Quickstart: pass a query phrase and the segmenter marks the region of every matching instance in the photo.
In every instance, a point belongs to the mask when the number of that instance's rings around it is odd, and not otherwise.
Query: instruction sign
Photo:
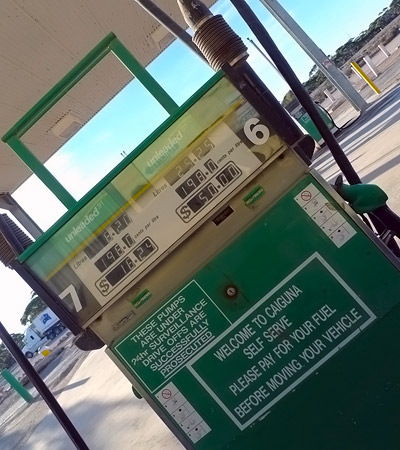
[[[383,395],[387,399],[400,395],[396,383],[399,371],[394,374],[388,348],[398,344],[394,337],[398,326],[398,317],[389,318],[399,301],[400,280],[397,269],[320,183],[308,175],[282,196],[276,203],[187,280],[170,297],[155,304],[153,311],[111,346],[111,350],[137,381],[137,387],[151,396],[162,417],[169,418],[171,426],[188,447],[197,450],[259,448],[261,442],[268,442],[268,448],[294,449],[298,447],[298,436],[303,436],[302,447],[329,449],[320,443],[329,442],[329,448],[353,449],[352,444],[343,445],[343,434],[331,437],[332,429],[345,426],[354,431],[353,420],[368,421],[371,429],[376,418],[367,412],[382,407]],[[331,236],[343,226],[356,232],[340,246]],[[364,426],[359,426],[359,448],[369,448]],[[386,374],[391,384],[382,383],[381,369],[385,365]],[[268,187],[257,181],[257,190],[263,189],[269,195]],[[380,427],[390,428],[390,421],[381,420]],[[290,433],[282,434],[282,426],[290,428]],[[144,287],[153,292],[151,281]],[[247,194],[253,197],[254,187]]]
[[[163,383],[168,380],[175,374],[192,358],[232,323],[222,312],[196,281],[192,281],[154,313],[115,347],[115,351],[118,355],[152,393]],[[160,395],[165,400],[169,399],[169,389],[164,389]]]
[[[189,369],[193,375],[238,427],[242,430],[246,428],[313,371],[354,337],[376,317],[372,312],[326,262],[318,253],[307,260],[261,300],[256,305],[196,356],[189,364]],[[325,295],[321,296],[321,286]]]

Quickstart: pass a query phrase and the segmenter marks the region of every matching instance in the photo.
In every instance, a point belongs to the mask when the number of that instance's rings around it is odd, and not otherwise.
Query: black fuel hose
[[[340,169],[350,184],[358,184],[362,182],[360,178],[318,111],[311,98],[289,64],[288,63],[261,22],[245,0],[230,0],[233,5],[250,28],[287,82],[294,93],[315,124],[317,128],[331,152]]]

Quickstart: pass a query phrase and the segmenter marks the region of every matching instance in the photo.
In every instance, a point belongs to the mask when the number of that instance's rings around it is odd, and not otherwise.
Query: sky
[[[46,166],[76,199],[80,198],[122,160],[124,152],[128,153],[169,116],[135,79],[47,162]],[[281,0],[281,4],[327,55],[334,54],[337,48],[366,29],[382,10],[390,4],[390,0],[338,0],[331,2],[316,0]],[[175,42],[147,68],[179,106],[215,73],[181,42]],[[249,47],[249,63],[280,101],[289,88],[261,54],[248,42],[246,38],[256,39],[228,0],[220,0],[213,8],[214,13],[222,14],[231,26],[242,38]],[[56,221],[67,210],[34,175],[13,194],[15,198],[44,230]],[[24,327],[18,322],[30,297],[31,289],[11,270],[0,266],[0,277],[3,299],[0,303],[0,319],[10,332],[21,332]],[[301,81],[306,81],[314,63],[309,58],[268,12],[259,0],[248,0],[249,4],[263,23]],[[131,105],[141,105],[136,108]]]

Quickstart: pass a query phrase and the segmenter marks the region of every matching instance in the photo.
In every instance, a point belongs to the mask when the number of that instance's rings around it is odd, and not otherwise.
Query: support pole
[[[366,55],[363,59],[366,64],[374,75],[376,77],[378,77],[379,73],[379,71],[376,65],[373,61],[370,56]]]
[[[323,91],[327,98],[333,103],[335,102],[335,98],[333,96],[328,90],[329,89],[326,89]]]
[[[32,395],[29,392],[14,376],[8,369],[4,369],[1,373],[1,375],[20,396],[28,403],[30,403],[33,399]]]
[[[331,131],[320,114],[311,98],[289,64],[286,60],[265,28],[253,11],[244,0],[231,0],[232,3],[249,26],[276,66],[285,78],[293,92],[307,112],[319,131],[326,144],[329,148],[336,162],[350,184],[356,184],[361,183],[361,180],[344,152],[336,140]]]
[[[161,24],[173,35],[184,43],[193,51],[200,57],[204,60],[204,56],[193,43],[190,34],[184,29],[167,14],[152,1],[150,0],[135,0],[145,11],[153,17]]]
[[[315,63],[332,84],[336,87],[351,104],[355,109],[362,112],[367,109],[368,105],[364,99],[356,90],[341,70],[337,68],[334,64],[294,20],[280,4],[277,0],[259,0],[263,5],[284,28]]]
[[[390,54],[386,48],[384,44],[379,44],[378,47],[384,55],[386,59],[390,57]]]
[[[72,442],[78,450],[90,450],[83,439],[49,389],[36,371],[23,354],[21,350],[9,334],[1,322],[0,323],[0,338],[11,354],[23,370],[49,407],[52,412],[63,428]]]

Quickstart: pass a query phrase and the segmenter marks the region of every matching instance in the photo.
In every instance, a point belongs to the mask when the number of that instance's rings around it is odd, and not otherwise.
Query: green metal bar
[[[220,70],[210,79],[183,104],[176,113],[168,118],[155,130],[146,138],[125,158],[88,192],[78,201],[74,207],[67,212],[55,223],[39,238],[22,253],[18,258],[21,263],[25,262],[40,247],[76,214],[104,188],[123,170],[150,145],[158,138],[177,120],[195,104],[204,95],[224,77],[224,73]]]
[[[53,193],[68,209],[72,208],[77,202],[72,196],[53,175],[36,157],[25,145],[17,136],[11,136],[6,142],[22,160],[32,171]]]
[[[8,369],[4,369],[1,373],[2,376],[19,395],[28,403],[32,401],[33,399],[32,395],[24,387],[12,374]]]
[[[7,142],[13,136],[21,137],[27,131],[55,104],[75,85],[97,64],[110,52],[109,44],[117,37],[111,32],[95,47],[69,72],[46,94],[2,137],[2,141]]]
[[[114,39],[109,46],[114,53],[127,68],[143,85],[150,93],[161,105],[167,112],[171,115],[177,111],[179,107],[169,95],[153,77],[149,73],[136,59],[122,43],[118,39]]]

